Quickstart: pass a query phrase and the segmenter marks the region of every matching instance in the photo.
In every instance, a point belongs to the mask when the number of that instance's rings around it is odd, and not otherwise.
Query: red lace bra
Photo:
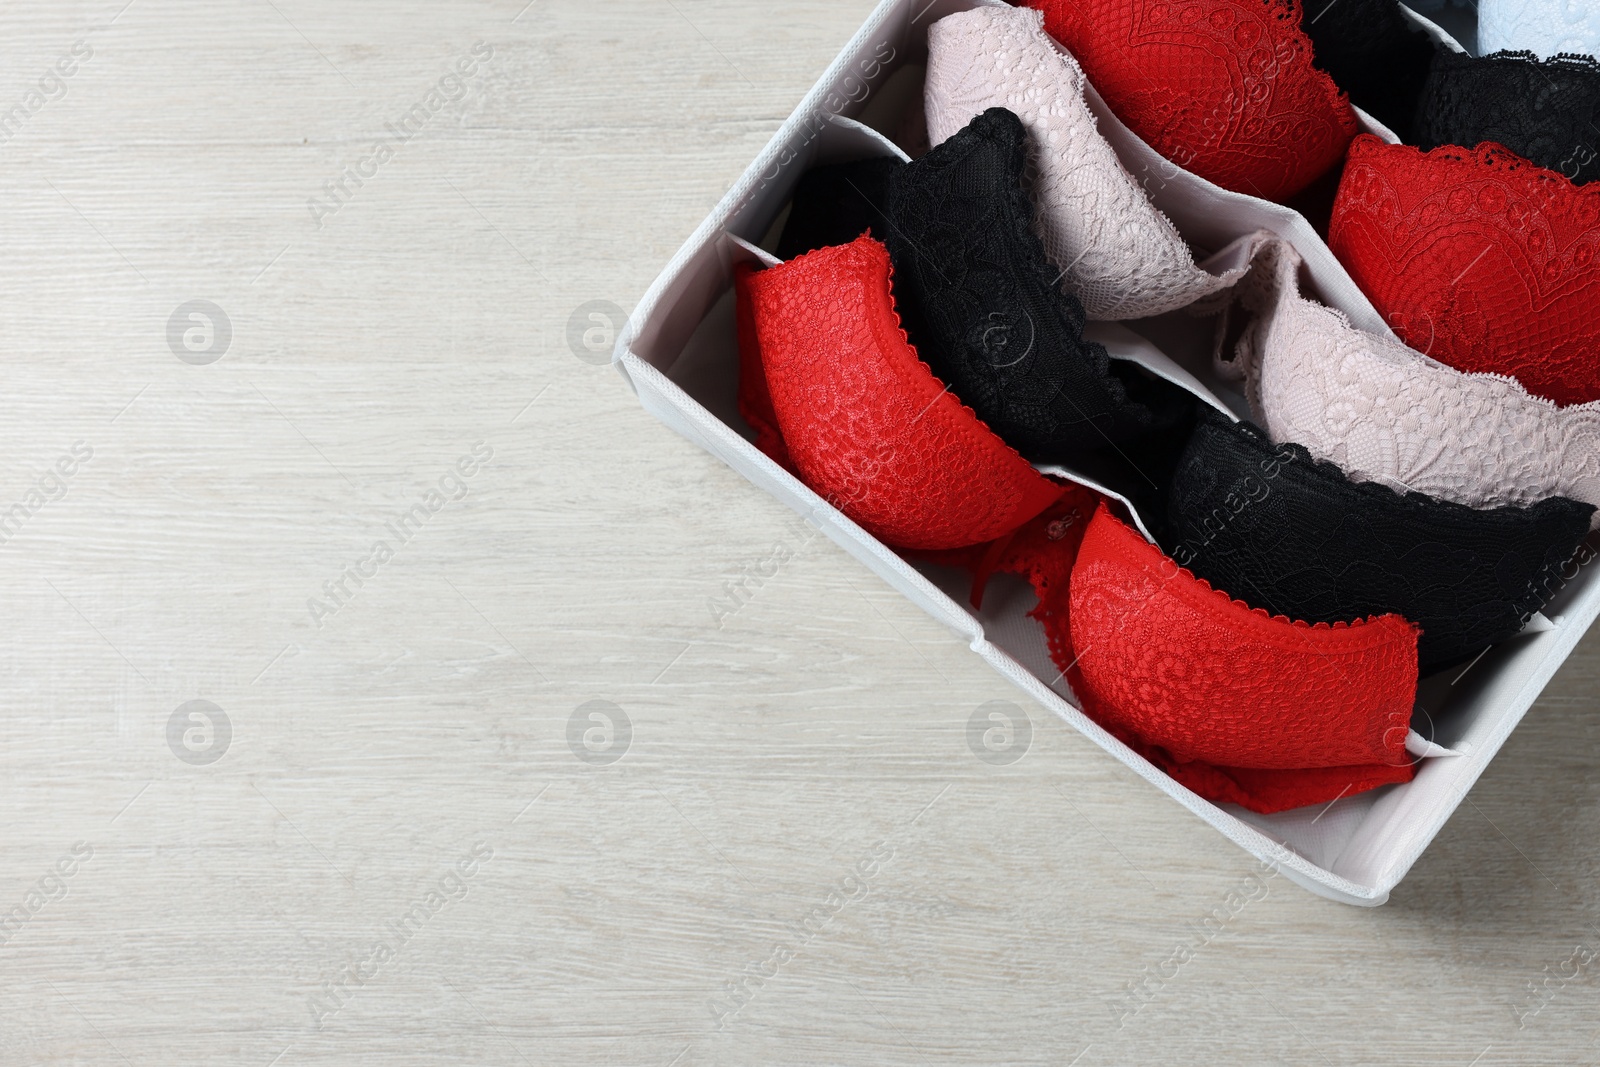
[[[909,343],[894,308],[889,253],[879,241],[865,235],[849,244],[823,248],[757,273],[743,265],[735,272],[741,347],[740,409],[759,435],[757,445],[880,540],[904,549],[953,549],[989,541],[1012,532],[1061,497],[1065,488],[1040,475],[941,384]]]
[[[1060,499],[1012,534],[985,546],[922,555],[931,561],[972,570],[978,587],[994,572],[1017,573],[1032,583],[1039,603],[1030,613],[1046,631],[1051,658],[1062,669],[1087,715],[1183,785],[1210,801],[1235,803],[1263,814],[1315,804],[1413,778],[1415,767],[1405,750],[1418,676],[1416,627],[1394,614],[1336,625],[1299,623],[1249,607],[1194,577],[1112,514],[1098,494],[1069,485]]]
[[[1137,746],[1178,780],[1208,799],[1232,801],[1258,811],[1284,810],[1412,777],[1413,767],[1405,749],[1418,676],[1417,628],[1394,613],[1345,623],[1308,625],[1251,608],[1191,575],[1101,505],[1087,527],[1072,570],[1068,622],[1076,662],[1068,677],[1090,716]]]
[[[1360,127],[1349,102],[1326,74],[1312,66],[1312,43],[1302,30],[1300,0],[1027,0],[1027,5],[1044,11],[1046,30],[1072,53],[1111,108],[1134,132],[1172,162],[1229,190],[1278,201],[1287,200],[1337,164]]]
[[[1489,142],[1472,149],[1445,147],[1426,152],[1361,135],[1354,141],[1334,205],[1328,244],[1406,344],[1462,371],[1495,373],[1516,378],[1528,391],[1565,406],[1600,399],[1600,185],[1576,186],[1560,173],[1538,167]]]

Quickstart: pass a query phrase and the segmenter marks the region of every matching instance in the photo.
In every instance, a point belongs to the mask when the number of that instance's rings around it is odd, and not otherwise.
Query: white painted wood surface
[[[590,299],[629,307],[869,11],[869,0],[351,2],[138,0],[130,5],[28,0],[0,7],[0,109],[21,108],[0,154],[0,322],[6,354],[0,513],[14,516],[0,554],[7,610],[0,719],[0,917],[0,1029],[0,1064],[266,1064],[1229,1063],[1596,1063],[1600,912],[1600,779],[1595,775],[1600,638],[1586,641],[1386,909],[1343,908],[1256,873],[1252,861],[1062,725],[1035,714],[1030,750],[1006,767],[975,759],[965,737],[974,709],[1014,695],[962,645],[784,509],[644,414],[615,374],[575,358],[565,339],[570,314]],[[232,324],[226,353],[205,366],[175,358],[167,320],[188,300],[214,301]],[[571,716],[590,700],[613,701],[632,723],[625,756],[609,764],[579,759],[568,740]],[[481,41],[492,47],[451,102],[377,166],[372,145]],[[214,763],[169,740],[169,720],[193,699],[222,708],[232,735]],[[480,442],[494,454],[404,542],[386,530]],[[784,557],[744,606],[718,620],[709,605],[725,584]],[[371,173],[320,226],[307,205],[349,166]],[[306,603],[358,562],[371,576],[316,622]],[[46,472],[78,442],[93,455],[59,480]]]

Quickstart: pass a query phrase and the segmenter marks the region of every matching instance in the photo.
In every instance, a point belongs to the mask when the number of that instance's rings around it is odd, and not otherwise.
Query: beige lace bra
[[[924,102],[930,141],[939,145],[991,107],[1004,107],[1020,117],[1029,134],[1035,225],[1051,261],[1062,271],[1060,285],[1082,301],[1090,320],[1113,321],[1159,315],[1230,287],[1243,273],[1237,269],[1218,275],[1199,268],[1178,230],[1153,204],[1101,133],[1084,97],[1085,76],[1078,63],[1044,32],[1042,13],[1028,8],[981,7],[938,20],[929,30],[929,55]]]
[[[1251,315],[1230,355],[1218,347],[1217,370],[1225,377],[1243,381],[1250,407],[1274,441],[1300,443],[1315,457],[1337,464],[1355,481],[1373,481],[1478,508],[1532,504],[1555,495],[1600,505],[1600,401],[1562,408],[1529,393],[1515,380],[1492,374],[1458,372],[1402,344],[1352,328],[1342,314],[1300,296],[1297,275],[1301,257],[1284,241],[1268,238],[1259,243],[1249,275],[1233,294]],[[1240,310],[1232,307],[1219,328],[1219,342]]]

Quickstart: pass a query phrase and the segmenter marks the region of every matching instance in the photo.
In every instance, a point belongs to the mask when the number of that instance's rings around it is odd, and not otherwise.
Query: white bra
[[[1600,56],[1600,5],[1593,0],[1480,0],[1478,26],[1479,54],[1485,55],[1502,50],[1533,52],[1545,60],[1562,53]]]
[[[1154,205],[1102,135],[1084,97],[1085,76],[1078,63],[1044,32],[1042,12],[1028,8],[981,7],[940,19],[929,29],[929,52],[924,101],[930,142],[939,145],[990,107],[1004,107],[1018,115],[1029,133],[1035,224],[1050,259],[1062,272],[1061,287],[1081,300],[1090,320],[1111,321],[1149,317],[1180,308],[1232,285],[1243,273],[1238,269],[1217,276],[1196,266],[1191,250],[1173,224]]]
[[[1267,239],[1255,251],[1251,272],[1233,294],[1252,316],[1239,337],[1231,359],[1219,346],[1239,308],[1231,307],[1219,324],[1217,370],[1225,377],[1243,381],[1252,412],[1273,440],[1300,443],[1318,458],[1338,464],[1353,480],[1378,482],[1475,507],[1530,504],[1557,495],[1600,506],[1600,401],[1562,408],[1529,393],[1513,378],[1459,372],[1395,341],[1355,329],[1341,313],[1301,297],[1297,277],[1301,257],[1282,240]]]

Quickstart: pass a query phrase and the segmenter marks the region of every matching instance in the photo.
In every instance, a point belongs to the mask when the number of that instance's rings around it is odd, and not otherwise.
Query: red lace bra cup
[[[1064,670],[1086,713],[1125,744],[1202,798],[1221,803],[1234,803],[1264,814],[1328,802],[1380,786],[1412,780],[1415,766],[1407,761],[1349,766],[1278,769],[1224,767],[1196,761],[1184,761],[1128,732],[1094,700],[1087,699],[1071,642],[1070,617],[1071,574],[1087,529],[1103,498],[1082,487],[1070,486],[1059,500],[1013,533],[988,544],[950,551],[918,553],[921,558],[941,565],[968,569],[975,575],[974,604],[978,607],[983,583],[992,572],[1022,575],[1032,586],[1040,602],[1028,614],[1044,627],[1052,661]]]
[[[740,414],[756,433],[756,447],[788,471],[796,473],[778,427],[763,368],[748,280],[754,272],[750,264],[739,264],[735,269],[736,325],[738,342],[739,372],[737,403]]]
[[[1220,803],[1235,803],[1255,812],[1267,814],[1315,805],[1325,806],[1342,797],[1353,796],[1385,785],[1409,782],[1415,777],[1416,765],[1411,763],[1395,765],[1371,764],[1342,767],[1272,770],[1218,767],[1198,762],[1182,763],[1163,759],[1159,752],[1152,754],[1142,752],[1181,784],[1205,799]]]
[[[849,244],[817,250],[780,265],[746,275],[740,295],[748,300],[757,348],[779,433],[801,480],[882,541],[904,549],[951,549],[994,540],[1033,518],[1061,496],[1063,488],[1039,474],[954,397],[921,360],[906,339],[893,304],[889,255],[882,243],[865,235]]]
[[[1022,575],[1032,586],[1040,602],[1028,615],[1042,623],[1052,660],[1063,669],[1088,714],[1126,744],[1198,795],[1216,802],[1235,803],[1257,812],[1268,813],[1328,802],[1387,784],[1410,781],[1415,767],[1408,761],[1333,767],[1294,768],[1289,770],[1225,767],[1180,759],[1128,732],[1094,700],[1084,699],[1085,688],[1076,666],[1069,625],[1072,571],[1087,531],[1104,498],[1080,486],[1069,486],[1058,501],[1014,532],[988,544],[956,550],[919,553],[920,557],[934,563],[971,570],[975,577],[974,604],[978,604],[983,583],[992,572]]]
[[[1091,715],[1108,727],[1161,750],[1171,760],[1259,770],[1373,766],[1395,769],[1411,763],[1404,751],[1417,685],[1417,628],[1398,615],[1382,615],[1351,624],[1309,625],[1253,609],[1195,578],[1102,506],[1089,523],[1072,572],[1069,621],[1072,647],[1076,652],[1075,686]]]
[[[1406,344],[1462,371],[1494,373],[1517,379],[1530,392],[1564,405],[1582,404],[1600,397],[1600,184],[1578,187],[1557,172],[1541,169],[1490,142],[1471,149],[1444,147],[1427,152],[1362,136],[1353,142],[1332,215],[1328,244]]]
[[[1300,0],[1027,0],[1045,15],[1045,29],[1072,53],[1104,99],[1129,128],[1170,161],[1226,189],[1280,202],[1293,196],[1337,164],[1360,127],[1351,106],[1329,76],[1312,65],[1312,44],[1302,29]]]

